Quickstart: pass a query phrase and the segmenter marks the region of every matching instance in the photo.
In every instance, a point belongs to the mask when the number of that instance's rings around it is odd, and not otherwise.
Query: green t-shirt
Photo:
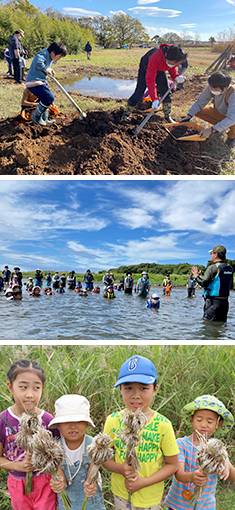
[[[140,476],[145,478],[149,477],[158,471],[162,466],[164,462],[164,456],[172,456],[177,455],[179,451],[171,422],[166,418],[155,411],[151,419],[143,429],[142,438],[136,449],[137,456],[141,465]],[[122,418],[124,411],[121,411],[108,416],[104,428],[104,433],[109,435],[112,440],[112,445],[115,451],[115,461],[118,463],[124,463],[125,459],[126,446],[119,440],[119,432],[122,427],[123,429]],[[159,504],[162,498],[164,487],[164,481],[161,482],[132,493],[131,502],[133,506],[142,508],[151,507]],[[113,494],[128,500],[128,493],[125,487],[125,480],[123,476],[117,473],[112,473],[111,480],[111,485]]]

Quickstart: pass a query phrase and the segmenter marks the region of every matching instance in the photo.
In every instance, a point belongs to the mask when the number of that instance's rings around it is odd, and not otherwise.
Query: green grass
[[[0,378],[1,388],[0,411],[6,409],[11,403],[11,397],[6,386],[6,373],[12,362],[22,358],[37,360],[43,367],[47,377],[40,406],[53,414],[55,400],[65,393],[78,393],[87,397],[91,404],[91,415],[96,425],[95,430],[88,430],[93,435],[102,430],[107,414],[123,407],[119,390],[113,388],[118,376],[121,364],[128,358],[137,353],[151,359],[155,364],[158,370],[158,379],[159,389],[152,407],[171,420],[177,437],[181,437],[192,431],[180,421],[180,410],[184,404],[203,394],[215,394],[229,409],[235,416],[235,346],[187,346],[183,345],[161,346],[116,346],[112,345],[106,346],[64,345],[55,347],[49,346],[15,345],[17,346],[1,346],[0,355]],[[231,504],[235,501],[234,483],[222,482],[218,486],[217,494],[218,508],[223,505],[223,510],[230,510],[235,507]],[[235,465],[235,428],[223,439],[227,443],[231,462]],[[107,510],[113,509],[113,503],[110,491],[109,473],[104,472],[104,492]],[[0,493],[0,509],[10,510],[10,504],[8,498]],[[6,489],[6,476],[5,471],[1,469],[0,489]]]

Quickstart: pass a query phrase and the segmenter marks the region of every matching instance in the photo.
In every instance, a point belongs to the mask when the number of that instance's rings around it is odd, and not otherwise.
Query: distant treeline
[[[167,264],[145,263],[141,263],[141,264],[125,266],[125,265],[119,267],[114,269],[110,269],[110,271],[114,271],[118,273],[126,273],[129,271],[133,273],[141,273],[142,271],[146,271],[152,274],[168,274],[166,273],[172,274],[183,275],[187,275],[191,272],[192,264],[185,263],[175,264]],[[198,268],[203,272],[205,271],[205,266],[199,264]]]
[[[84,50],[85,45],[88,40],[94,45],[94,39],[89,29],[78,25],[76,18],[65,16],[61,13],[53,13],[50,9],[44,13],[37,9],[27,0],[11,0],[0,6],[0,58],[4,58],[4,52],[8,45],[9,36],[13,34],[17,29],[21,28],[24,32],[24,38],[21,39],[21,43],[24,49],[28,51],[29,57],[33,57],[38,51],[49,46],[53,41],[58,40],[62,41],[66,46],[69,54],[76,54]]]
[[[146,263],[142,263],[137,265],[132,265],[126,266],[124,265],[117,268],[110,269],[110,271],[114,271],[117,273],[126,273],[129,271],[133,273],[141,273],[142,271],[146,271],[152,274],[164,274],[187,275],[191,273],[191,269],[193,264],[186,263],[172,264],[166,264]],[[227,260],[227,264],[228,263],[232,266],[235,274],[235,260]],[[197,265],[198,269],[202,271],[202,275],[207,267],[202,265]],[[208,260],[207,268],[212,262]],[[103,271],[99,271],[100,274]]]

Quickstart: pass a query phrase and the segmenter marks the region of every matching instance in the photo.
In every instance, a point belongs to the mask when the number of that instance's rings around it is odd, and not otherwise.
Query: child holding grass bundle
[[[178,449],[171,422],[166,418],[150,408],[151,403],[157,392],[157,371],[153,363],[147,358],[136,355],[126,361],[121,367],[115,387],[120,386],[121,395],[124,403],[133,416],[126,416],[126,411],[120,411],[108,416],[103,432],[110,436],[116,457],[102,465],[112,473],[112,488],[116,510],[135,510],[140,509],[159,510],[164,488],[164,480],[171,476],[177,470],[178,456]],[[131,446],[133,434],[130,434],[130,446],[127,436],[128,431],[122,428],[126,422],[131,431],[132,424],[136,430],[137,424],[134,425],[135,414],[141,410],[146,419],[140,422],[138,428],[141,439]],[[128,448],[134,446],[137,457],[136,467],[134,472],[134,466],[131,460],[126,461]]]
[[[90,417],[89,410],[90,406],[88,401],[84,396],[72,394],[74,395],[64,395],[55,401],[55,417],[49,424],[50,429],[59,426],[61,438],[59,442],[64,451],[64,455],[63,470],[59,471],[60,481],[51,480],[51,486],[54,492],[58,494],[58,510],[64,510],[62,499],[60,495],[65,487],[71,503],[71,510],[75,510],[81,508],[85,495],[88,499],[86,510],[105,510],[102,493],[101,476],[98,480],[98,484],[88,482],[88,478],[92,465],[87,454],[88,447],[92,442],[92,437],[86,434],[86,430],[87,426],[95,426]]]
[[[42,428],[48,429],[48,425],[52,418],[52,415],[38,408],[46,378],[43,368],[39,364],[34,361],[22,359],[12,364],[7,373],[9,381],[7,384],[13,399],[14,404],[0,414],[0,467],[9,471],[8,484],[11,499],[11,503],[14,510],[56,510],[56,496],[50,486],[50,477],[44,473],[38,476],[34,469],[31,459],[32,454],[25,452],[23,448],[18,447],[15,436],[21,429],[20,421],[23,413],[35,413],[40,419]],[[25,487],[26,473],[32,472],[33,482],[33,491],[29,494],[25,494]],[[57,429],[53,435],[58,435]]]
[[[210,449],[211,436],[216,430],[220,430],[221,434],[227,433],[232,428],[234,421],[233,417],[229,411],[225,408],[224,404],[215,397],[210,395],[203,395],[188,404],[182,409],[181,414],[183,421],[192,426],[193,432],[190,436],[186,436],[177,440],[180,451],[179,458],[179,466],[177,471],[173,478],[171,487],[165,501],[170,510],[177,510],[182,509],[192,510],[195,508],[198,510],[215,510],[216,506],[215,493],[218,475],[221,479],[235,481],[235,469],[226,459],[226,451],[221,449],[222,444],[221,441],[214,439]]]

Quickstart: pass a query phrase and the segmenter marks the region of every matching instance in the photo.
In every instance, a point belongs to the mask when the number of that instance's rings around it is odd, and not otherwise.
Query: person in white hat
[[[105,510],[102,492],[101,479],[96,484],[90,484],[86,481],[89,473],[91,463],[87,456],[87,447],[92,443],[92,437],[86,434],[86,430],[87,426],[95,426],[90,416],[90,406],[89,402],[85,397],[75,394],[64,395],[55,401],[55,418],[49,423],[48,427],[51,428],[59,427],[61,436],[59,442],[64,451],[64,459],[62,468],[59,473],[60,477],[59,481],[51,481],[51,489],[58,494],[58,510],[64,510],[62,499],[60,494],[65,487],[71,502],[71,510],[76,510],[81,507],[85,496],[89,498],[87,503],[86,510]]]
[[[147,300],[147,304],[146,307],[155,308],[159,308],[160,306],[160,298],[157,293],[153,293],[150,299]]]

